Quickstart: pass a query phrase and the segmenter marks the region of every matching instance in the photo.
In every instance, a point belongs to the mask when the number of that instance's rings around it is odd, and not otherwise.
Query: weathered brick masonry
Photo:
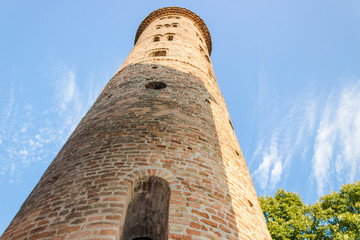
[[[253,185],[250,175],[236,138],[224,100],[217,85],[210,59],[211,49],[211,37],[206,25],[197,15],[183,8],[171,7],[157,10],[149,15],[140,26],[136,36],[135,45],[124,64],[110,81],[44,174],[3,235],[0,240],[37,239],[119,239],[130,240],[142,237],[146,239],[271,239]]]

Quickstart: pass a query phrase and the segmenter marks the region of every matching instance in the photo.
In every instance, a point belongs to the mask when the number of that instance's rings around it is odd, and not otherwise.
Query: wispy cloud
[[[78,100],[79,94],[76,84],[75,79],[75,72],[72,70],[66,68],[62,70],[62,75],[59,80],[58,78],[55,96],[55,100],[60,114],[67,110],[69,106],[69,104],[73,103],[78,104]]]
[[[261,127],[273,128],[273,131],[261,131],[260,140],[251,159],[252,163],[258,163],[253,173],[254,180],[263,191],[270,192],[287,182],[297,182],[293,178],[293,174],[304,181],[302,185],[315,183],[314,189],[318,197],[338,188],[345,183],[352,182],[360,177],[360,80],[353,80],[345,79],[337,86],[331,89],[329,93],[315,94],[311,87],[299,92],[292,104],[282,112],[277,111],[275,119],[277,123],[273,126],[266,125]],[[301,174],[297,169],[302,168]],[[275,108],[281,108],[278,104]]]
[[[276,183],[280,180],[282,168],[279,172],[279,165],[281,169],[281,165],[282,157],[283,156],[279,155],[278,148],[278,143],[277,134],[275,134],[272,138],[270,145],[265,149],[263,149],[262,156],[262,162],[254,173],[255,179],[256,177],[258,181],[261,188],[266,188],[269,182],[269,176],[270,178],[270,182],[271,182],[276,185]]]
[[[31,104],[24,99],[21,92],[21,82],[13,81],[11,90],[0,100],[6,102],[6,108],[0,109],[3,117],[0,118],[0,182],[7,181],[11,183],[15,181],[19,181],[23,171],[36,163],[43,163],[48,164],[52,159],[90,107],[103,87],[104,81],[94,85],[93,81],[87,81],[84,88],[79,88],[76,72],[71,68],[62,66],[56,68],[51,75],[56,81],[56,86],[51,103],[47,109],[41,113],[35,112]]]
[[[333,185],[335,180],[343,182],[353,182],[356,178],[360,176],[360,100],[360,80],[353,81],[341,89],[336,91],[334,90],[328,98],[327,102],[320,120],[320,125],[317,131],[316,140],[314,148],[314,156],[312,160],[313,166],[313,172],[317,185],[317,191],[320,196],[327,190],[329,185]]]
[[[259,164],[254,173],[254,181],[256,181],[262,189],[267,189],[272,190],[279,186],[277,185],[289,172],[288,170],[291,166],[292,161],[295,155],[301,155],[300,158],[305,159],[309,148],[304,147],[311,136],[311,133],[315,127],[317,114],[316,113],[318,105],[310,96],[312,92],[304,91],[297,96],[293,102],[293,105],[284,113],[278,112],[279,119],[274,118],[277,123],[273,126],[265,126],[265,127],[274,129],[269,133],[266,131],[260,131],[261,133],[258,138],[261,139],[252,157],[252,162],[258,162]],[[270,117],[265,119],[271,119]]]
[[[270,185],[275,187],[280,180],[282,172],[282,164],[281,160],[277,160],[275,163],[270,175]]]

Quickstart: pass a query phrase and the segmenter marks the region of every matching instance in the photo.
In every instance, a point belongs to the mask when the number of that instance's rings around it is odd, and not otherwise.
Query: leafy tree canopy
[[[280,189],[276,192],[274,197],[268,196],[260,197],[260,203],[271,235],[274,240],[299,239],[309,239],[313,240],[328,239],[353,239],[360,240],[360,182],[358,180],[353,184],[344,184],[339,192],[333,192],[320,198],[320,200],[312,205],[308,205],[304,204],[299,194],[290,192]]]

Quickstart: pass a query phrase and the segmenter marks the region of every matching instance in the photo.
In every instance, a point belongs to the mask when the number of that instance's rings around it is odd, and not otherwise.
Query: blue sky
[[[203,18],[211,33],[213,42],[212,62],[218,83],[226,101],[238,139],[249,168],[258,195],[272,195],[279,188],[298,192],[306,203],[313,203],[322,195],[334,190],[338,191],[342,184],[351,183],[360,178],[360,2],[355,0],[343,1],[306,1],[265,0],[243,1],[238,0],[218,1],[146,1],[88,1],[23,1],[0,1],[0,228],[3,232],[58,151],[114,73],[121,65],[131,50],[137,28],[143,19],[152,11],[165,6],[178,6],[188,8]]]

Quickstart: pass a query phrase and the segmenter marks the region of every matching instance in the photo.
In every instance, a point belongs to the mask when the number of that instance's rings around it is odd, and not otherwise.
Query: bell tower
[[[60,240],[81,239],[152,240],[229,239],[271,239],[252,181],[239,145],[223,98],[217,84],[210,58],[212,43],[208,28],[200,17],[187,9],[176,7],[166,7],[154,11],[143,20],[136,34],[134,46],[127,59],[106,86],[96,101],[59,152],[2,236],[0,240],[37,239],[56,239]]]

